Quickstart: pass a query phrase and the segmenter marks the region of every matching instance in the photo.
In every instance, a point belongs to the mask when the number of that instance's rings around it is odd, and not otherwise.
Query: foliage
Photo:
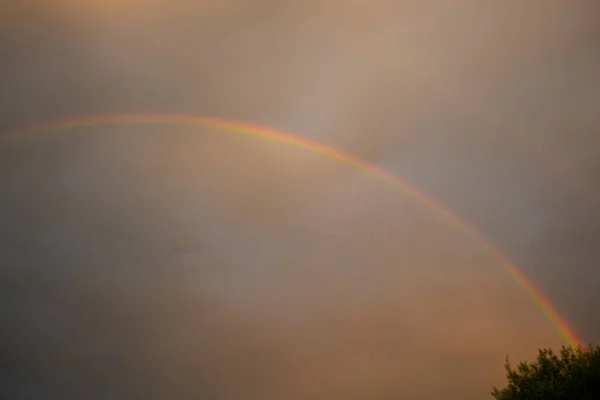
[[[555,355],[551,349],[545,349],[539,350],[537,361],[531,363],[521,362],[516,369],[512,369],[507,355],[505,366],[507,373],[508,386],[500,390],[494,387],[491,395],[497,400],[600,400],[600,346],[585,348],[581,347],[577,348],[563,346],[560,351],[560,355]]]

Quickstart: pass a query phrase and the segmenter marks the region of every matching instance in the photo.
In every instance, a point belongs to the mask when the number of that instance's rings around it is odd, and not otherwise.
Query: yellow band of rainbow
[[[481,246],[508,274],[517,285],[521,288],[540,309],[568,346],[577,347],[584,345],[575,332],[557,312],[547,299],[515,265],[467,222],[449,210],[444,206],[393,174],[372,164],[351,155],[319,143],[302,138],[290,133],[279,131],[245,123],[191,115],[150,113],[152,114],[126,114],[77,117],[31,126],[0,137],[5,140],[12,140],[22,137],[102,125],[141,124],[184,125],[215,129],[273,141],[315,153],[358,169],[375,177],[390,185],[429,209],[436,212],[463,233]]]

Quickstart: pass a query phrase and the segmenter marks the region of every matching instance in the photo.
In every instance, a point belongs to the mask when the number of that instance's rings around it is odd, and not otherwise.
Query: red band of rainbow
[[[274,130],[250,124],[198,116],[175,114],[153,114],[132,114],[79,117],[35,125],[0,137],[5,140],[12,140],[23,137],[101,125],[144,124],[183,125],[216,129],[273,141],[309,151],[353,167],[380,179],[438,214],[452,224],[460,231],[477,243],[493,258],[499,263],[512,279],[530,298],[539,308],[567,344],[573,347],[584,346],[574,331],[552,306],[546,298],[515,265],[467,222],[436,201],[401,179],[389,172],[365,161],[330,147],[297,136],[290,133]]]

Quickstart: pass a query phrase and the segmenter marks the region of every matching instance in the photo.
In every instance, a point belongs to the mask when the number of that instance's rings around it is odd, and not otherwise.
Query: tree
[[[551,349],[541,349],[538,354],[537,361],[531,363],[521,362],[516,369],[512,369],[507,355],[505,366],[507,374],[508,385],[500,390],[494,387],[491,395],[497,400],[600,400],[600,346],[584,348],[580,347],[576,348],[561,346],[560,355],[555,355]]]

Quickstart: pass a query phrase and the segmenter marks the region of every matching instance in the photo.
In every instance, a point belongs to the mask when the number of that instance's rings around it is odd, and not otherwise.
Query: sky
[[[483,399],[504,382],[503,359],[532,360],[540,347],[558,348],[564,342],[542,312],[482,247],[430,208],[361,171],[297,148],[206,128],[171,125],[110,125],[5,140],[1,137],[29,125],[79,116],[153,112],[211,116],[284,130],[355,155],[396,174],[461,217],[518,266],[586,343],[600,344],[600,326],[594,306],[600,302],[600,134],[600,7],[592,1],[442,1],[342,0],[300,1],[235,0],[216,2],[177,0],[138,1],[9,0],[0,15],[0,312],[1,389],[11,398],[88,399],[122,398],[287,399]]]

